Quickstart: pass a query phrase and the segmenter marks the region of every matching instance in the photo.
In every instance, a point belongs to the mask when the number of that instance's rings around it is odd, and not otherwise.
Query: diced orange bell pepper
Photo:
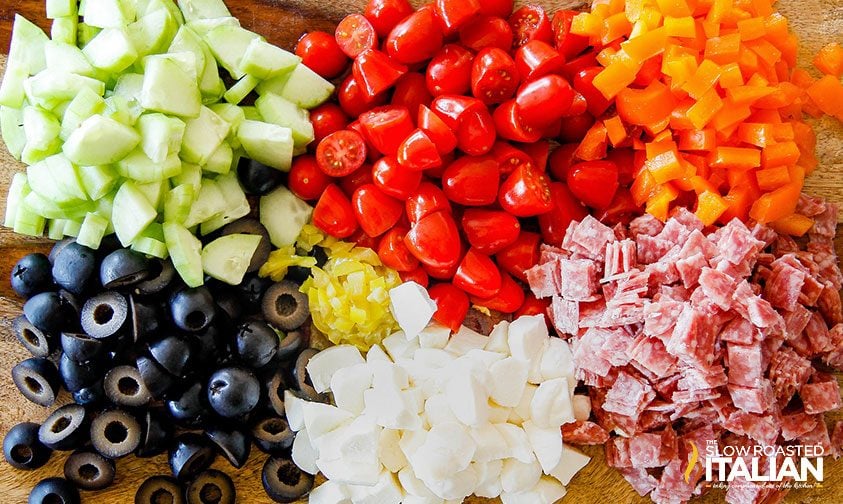
[[[766,36],[766,31],[763,17],[756,17],[742,20],[737,23],[738,28],[742,41],[754,40]]]
[[[607,148],[607,131],[605,126],[602,121],[597,121],[586,133],[575,153],[576,157],[584,161],[590,161],[602,159],[606,158]]]
[[[787,18],[776,11],[765,18],[765,24],[766,38],[774,44],[779,44],[785,41],[789,34],[789,24]]]
[[[806,89],[812,85],[816,81],[805,69],[797,68],[792,71],[790,82],[799,87],[803,89]]]
[[[759,187],[762,191],[770,191],[778,188],[790,182],[790,174],[786,166],[778,166],[778,167],[763,169],[755,172],[756,179]]]
[[[770,0],[751,0],[752,10],[756,16],[761,16],[763,17],[768,16],[774,12],[772,5],[773,2]]]
[[[746,122],[740,124],[737,130],[737,139],[742,142],[759,147],[765,147],[768,143],[773,142],[772,125],[764,123],[752,123]]]
[[[714,224],[721,215],[728,209],[729,205],[727,201],[719,194],[711,191],[706,191],[698,195],[697,200],[697,207],[694,214],[707,226]]]
[[[693,16],[676,17],[666,16],[664,19],[664,25],[667,36],[671,37],[690,38],[696,37],[696,25]]]
[[[594,87],[600,91],[607,99],[612,99],[621,91],[626,89],[635,79],[638,68],[632,68],[625,63],[617,60],[615,60],[594,77],[592,82]]]
[[[743,85],[744,81],[739,65],[736,63],[730,63],[721,67],[719,84],[723,89],[727,89]]]
[[[656,182],[653,176],[648,169],[645,168],[639,171],[639,172],[630,188],[630,192],[637,206],[642,206],[657,190],[659,186]]]
[[[664,222],[668,217],[671,202],[675,200],[679,195],[679,191],[674,188],[668,183],[659,187],[658,190],[646,201],[645,211]]]
[[[831,42],[822,48],[816,55],[813,61],[815,67],[825,74],[840,78],[843,73],[843,46],[835,42]]]
[[[708,191],[714,193],[718,193],[717,187],[705,178],[698,175],[696,175],[690,178],[690,182],[692,190],[698,194]]]
[[[795,236],[802,236],[810,230],[814,224],[814,220],[806,216],[797,213],[784,217],[769,224],[777,233]]]
[[[665,16],[675,16],[673,17],[689,16],[693,13],[692,9],[685,0],[655,0],[661,13]]]
[[[652,126],[660,123],[669,118],[676,104],[673,94],[667,86],[659,81],[655,81],[643,89],[626,88],[620,91],[616,98],[616,105],[619,117],[628,124],[643,126]]]
[[[669,181],[681,178],[685,175],[685,169],[681,163],[678,154],[675,150],[669,150],[648,159],[646,165],[658,185]]]
[[[752,105],[757,101],[776,92],[776,88],[771,87],[746,85],[747,86],[739,86],[727,89],[727,95],[735,104],[744,105]]]
[[[831,75],[826,75],[817,81],[805,91],[812,101],[825,113],[843,120],[843,87],[838,78]]]
[[[760,223],[764,224],[778,220],[794,213],[801,191],[802,185],[795,183],[789,183],[773,191],[765,193],[753,203],[749,213],[750,217]]]
[[[660,27],[633,38],[623,43],[622,47],[627,54],[636,61],[642,62],[649,58],[660,54],[664,51],[667,41],[666,29]]]
[[[786,142],[775,143],[768,145],[762,149],[761,156],[761,164],[762,168],[770,168],[780,166],[787,166],[796,164],[800,156],[800,152],[795,142],[791,141],[784,141]]]
[[[669,125],[672,130],[695,129],[694,125],[689,119],[687,113],[689,108],[697,102],[689,97],[679,102],[671,113]]]
[[[706,16],[706,21],[719,25],[721,21],[733,8],[733,0],[714,0]]]
[[[713,129],[692,130],[682,130],[678,132],[679,141],[678,144],[679,149],[683,151],[712,151],[716,146],[716,135]]]
[[[594,14],[586,12],[582,12],[573,17],[570,30],[570,33],[577,35],[588,36],[599,36],[602,29],[602,19],[598,16]]]
[[[711,167],[740,170],[747,170],[760,166],[761,154],[759,150],[754,148],[745,148],[721,146],[716,148],[712,156],[710,163]]]
[[[759,58],[771,66],[782,59],[782,52],[771,43],[764,39],[758,39],[756,40],[747,41],[746,44]]]
[[[601,37],[601,41],[603,44],[607,44],[616,40],[624,36],[629,35],[632,27],[623,11],[609,16],[603,22]]]
[[[704,60],[698,67],[694,75],[681,87],[686,92],[693,98],[699,100],[709,90],[715,85],[720,76],[721,69],[717,64],[710,60]]]
[[[770,126],[773,138],[777,142],[782,142],[786,141],[795,140],[795,135],[793,127],[791,123],[772,123]]]
[[[707,92],[692,106],[687,110],[687,117],[696,129],[703,129],[721,109],[723,106],[723,102],[716,90],[716,88],[712,88]]]
[[[741,45],[740,34],[736,33],[723,36],[710,38],[706,43],[705,50],[705,58],[713,61],[721,65],[737,61],[739,56]]]
[[[755,101],[752,105],[757,108],[778,109],[794,104],[798,98],[802,95],[803,90],[789,82],[781,82],[776,85],[776,90],[768,95]]]
[[[720,222],[724,224],[736,218],[742,220],[747,220],[748,213],[753,201],[752,192],[747,186],[733,186],[727,195],[722,197],[729,207],[723,213],[720,218]]]
[[[625,126],[619,116],[613,116],[604,120],[604,125],[606,129],[608,138],[613,147],[617,147],[627,139],[628,135]]]
[[[749,106],[736,104],[727,98],[722,104],[717,113],[711,120],[711,126],[718,132],[718,136],[721,136],[725,139],[729,139],[740,124],[750,116],[752,112]]]

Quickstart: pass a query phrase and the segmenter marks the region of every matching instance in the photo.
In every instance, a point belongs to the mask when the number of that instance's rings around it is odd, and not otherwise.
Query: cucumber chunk
[[[114,189],[119,178],[111,166],[101,165],[97,166],[80,166],[77,170],[85,191],[88,195],[90,199],[95,201],[104,197]]]
[[[178,223],[170,222],[164,222],[163,229],[166,245],[175,268],[185,282],[190,287],[198,287],[204,283],[201,252],[201,242],[186,228]]]
[[[57,241],[63,239],[65,235],[64,232],[65,224],[65,220],[61,219],[54,219],[48,221],[47,226],[47,237],[51,240]]]
[[[225,200],[226,208],[222,213],[201,223],[200,229],[201,235],[207,235],[238,219],[244,217],[250,213],[251,209],[249,202],[238,180],[236,173],[230,172],[219,177],[216,182]]]
[[[46,219],[28,207],[24,199],[18,207],[15,213],[15,221],[13,227],[15,233],[31,236],[39,236],[43,235],[46,224]]]
[[[87,213],[83,221],[77,237],[77,243],[88,247],[92,249],[98,249],[104,236],[109,223],[108,219],[94,213]]]
[[[252,41],[260,38],[260,36],[239,26],[221,25],[211,30],[205,34],[204,38],[214,56],[221,66],[227,70],[234,79],[241,79],[245,74],[241,69],[241,61],[247,49]]]
[[[198,194],[203,181],[201,168],[197,165],[189,163],[182,163],[182,172],[172,178],[172,184],[174,187],[179,185],[186,184],[191,186],[194,190],[194,194]]]
[[[102,28],[95,27],[83,22],[79,22],[77,26],[77,45],[83,48],[98,34],[102,31]]]
[[[53,41],[66,43],[73,45],[77,44],[78,22],[78,16],[69,16],[54,19],[51,26],[51,37]]]
[[[103,82],[92,78],[51,69],[47,69],[30,78],[26,83],[30,103],[52,110],[57,104],[71,100],[85,89],[89,90],[100,97],[105,91],[105,86]]]
[[[46,17],[49,19],[54,19],[58,18],[78,15],[77,6],[77,0],[46,0]]]
[[[206,65],[205,52],[205,46],[201,39],[191,30],[185,26],[181,26],[175,35],[167,51],[169,53],[189,52],[193,54],[195,59],[194,63],[197,75],[201,75],[204,70]]]
[[[60,136],[61,140],[67,140],[72,133],[78,129],[85,120],[95,115],[104,113],[106,106],[105,100],[95,92],[89,89],[85,88],[76,95],[69,104],[64,113],[62,118]]]
[[[138,52],[124,29],[106,28],[96,35],[82,50],[93,66],[102,70],[113,73],[122,72],[138,59]]]
[[[185,25],[201,37],[204,37],[207,33],[216,28],[222,26],[241,27],[239,20],[234,17],[228,16],[226,17],[211,18],[203,19],[199,19],[188,21]]]
[[[173,188],[165,195],[164,206],[164,219],[165,221],[182,223],[186,221],[190,213],[191,208],[193,204],[195,195],[197,192],[191,184],[182,184]]]
[[[292,70],[301,62],[301,58],[296,55],[260,39],[255,39],[250,42],[241,61],[241,70],[247,74],[255,77],[259,79],[266,79]]]
[[[24,83],[30,75],[25,68],[17,67],[12,67],[7,64],[2,83],[0,83],[0,105],[17,108],[21,108],[26,100]]]
[[[77,237],[81,229],[82,222],[79,220],[64,219],[64,227],[63,231],[65,236],[73,237]]]
[[[86,0],[84,11],[84,20],[88,25],[101,28],[120,28],[126,26],[135,19],[136,14],[133,1],[129,0]]]
[[[160,182],[179,174],[182,168],[182,164],[177,154],[173,154],[169,156],[161,163],[157,163],[148,157],[141,148],[137,148],[125,157],[117,162],[115,166],[117,171],[120,176],[128,178],[140,183]]]
[[[231,13],[222,0],[180,0],[179,7],[186,21],[193,21],[199,19],[211,19],[227,17],[231,17]]]
[[[6,66],[7,69],[18,68],[30,75],[34,75],[42,70],[47,66],[44,51],[44,45],[49,39],[45,33],[37,26],[19,14],[15,14],[10,45]]]
[[[224,98],[228,103],[236,105],[240,103],[248,95],[256,88],[260,81],[259,79],[251,75],[247,74],[236,83],[224,94]]]
[[[155,220],[157,213],[155,209],[149,202],[146,197],[133,182],[127,181],[121,185],[114,198],[112,221],[115,232],[120,242],[124,247],[129,245],[149,224]]]
[[[224,142],[223,141],[217,149],[208,159],[205,165],[202,166],[203,171],[212,173],[223,174],[229,173],[232,167],[234,156],[232,148],[228,143]]]
[[[106,109],[102,115],[115,120],[127,126],[134,127],[138,119],[143,112],[143,109],[137,101],[128,99],[126,97],[118,95],[112,95],[105,99],[106,105]]]
[[[143,87],[144,75],[136,73],[124,73],[118,77],[111,96],[121,96],[129,100],[139,101],[139,97],[142,92]]]
[[[184,226],[189,228],[211,219],[223,213],[227,208],[227,203],[225,198],[217,183],[209,178],[202,181],[202,186],[195,199],[192,205],[188,216],[184,222]]]
[[[140,135],[133,129],[113,119],[99,115],[95,115],[82,122],[78,129],[69,136],[63,147],[63,151],[70,161],[78,165],[101,165],[114,163],[122,159],[134,149],[140,142]]]
[[[176,34],[179,27],[176,21],[167,9],[159,9],[145,15],[127,27],[127,34],[138,54],[142,56],[150,54],[163,52],[169,46]]]
[[[162,259],[166,259],[169,255],[167,249],[164,236],[163,226],[159,223],[153,221],[131,245],[132,250],[148,255]]]
[[[16,219],[16,212],[26,196],[31,190],[28,185],[26,173],[16,172],[13,176],[10,184],[6,204],[6,208],[3,225],[6,227],[13,227]]]
[[[211,277],[231,285],[238,285],[243,279],[253,256],[261,240],[261,236],[244,234],[233,234],[218,238],[206,245],[202,251],[202,262],[203,270]]]
[[[297,197],[284,186],[280,186],[260,199],[260,221],[268,231],[271,243],[278,248],[293,245],[305,224],[310,220],[313,208],[305,202]]]
[[[30,166],[27,171],[29,185],[34,192],[58,205],[75,203],[81,200],[86,200],[87,196],[75,167],[63,154],[57,154]]]
[[[26,139],[26,143],[20,157],[24,163],[32,164],[53,155],[61,150],[61,144],[59,136],[62,127],[54,115],[38,107],[29,106],[23,109],[23,126]]]
[[[250,158],[283,171],[289,171],[292,162],[294,143],[291,129],[273,124],[250,120],[244,120],[238,129],[238,138],[243,148]]]
[[[199,116],[186,122],[185,132],[182,140],[180,157],[187,162],[201,165],[205,164],[210,157],[219,147],[230,131],[230,124],[206,106],[201,106]]]
[[[198,117],[201,107],[201,96],[196,81],[192,79],[189,74],[171,59],[163,55],[154,55],[145,57],[145,71],[142,91],[140,97],[140,103],[145,109],[186,117]]]
[[[279,96],[272,93],[268,93],[263,95],[256,100],[255,104],[264,120],[266,122],[286,127],[291,129],[295,147],[305,146],[314,140],[314,133],[313,126],[309,119],[309,113],[305,110],[300,108],[293,103]]]
[[[77,74],[90,77],[94,77],[96,72],[94,68],[80,49],[72,44],[54,40],[50,40],[44,45],[46,65],[51,70]]]
[[[163,211],[164,196],[168,192],[169,184],[166,180],[161,181],[135,184],[139,191],[143,193],[151,205],[158,211]]]
[[[143,114],[138,120],[137,128],[141,135],[142,139],[141,145],[144,153],[154,162],[158,163],[163,162],[168,156],[179,153],[185,130],[185,124],[182,120],[159,113]]]
[[[305,109],[311,109],[325,102],[332,94],[334,90],[334,85],[317,74],[305,65],[297,65],[289,74],[283,86],[280,96],[288,100]]]
[[[0,134],[5,142],[8,150],[15,159],[20,160],[24,148],[26,143],[26,136],[23,124],[23,110],[5,106],[0,106]]]

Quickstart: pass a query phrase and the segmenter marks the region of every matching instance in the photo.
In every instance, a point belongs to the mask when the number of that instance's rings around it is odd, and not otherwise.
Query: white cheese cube
[[[542,477],[536,485],[529,491],[518,493],[502,493],[500,497],[503,504],[552,504],[563,498],[567,493],[565,487],[552,478]]]
[[[381,343],[386,352],[391,357],[394,362],[404,358],[411,358],[416,350],[420,347],[418,337],[407,338],[401,330],[383,339]]]
[[[559,378],[543,382],[536,391],[530,406],[530,412],[531,418],[538,427],[559,427],[563,424],[574,421],[573,410],[566,378]]]
[[[501,474],[501,483],[503,492],[510,493],[518,493],[527,491],[533,488],[538,482],[542,474],[541,466],[535,458],[531,462],[525,463],[513,458],[508,458],[503,460],[503,464]]]
[[[355,417],[350,413],[330,405],[320,403],[304,401],[302,404],[302,412],[305,426],[312,441],[315,441],[322,436],[351,421]]]
[[[378,457],[386,469],[391,472],[396,473],[406,466],[408,462],[400,447],[401,431],[392,429],[382,429],[379,440],[378,447]]]
[[[398,472],[398,478],[401,485],[404,490],[408,495],[428,499],[438,499],[441,503],[442,499],[434,495],[426,485],[415,474],[410,466],[406,466]]]
[[[318,393],[322,393],[326,391],[330,388],[332,375],[338,370],[365,362],[360,352],[355,346],[349,345],[336,345],[321,351],[312,357],[307,363],[306,368],[314,388]]]
[[[469,466],[465,469],[453,474],[446,478],[433,481],[426,481],[427,485],[435,495],[446,500],[455,500],[460,502],[473,493],[477,485],[478,481],[477,472],[473,466]]]
[[[493,460],[485,463],[473,463],[477,471],[478,477],[478,483],[475,489],[476,496],[492,499],[497,498],[500,494],[502,490],[500,479],[503,464],[503,460]]]
[[[317,452],[313,446],[306,430],[303,429],[298,432],[294,439],[291,452],[291,457],[294,463],[303,471],[314,476],[319,470],[316,466],[316,460],[318,456]]]
[[[531,416],[530,410],[530,406],[538,386],[531,384],[527,384],[524,388],[520,401],[512,410],[512,414],[511,414],[508,422],[520,425]]]
[[[418,334],[419,344],[421,348],[431,348],[444,349],[448,342],[451,332],[449,328],[436,322],[433,322]]]
[[[390,302],[390,310],[395,320],[404,332],[407,338],[414,338],[426,327],[437,309],[437,305],[430,297],[426,289],[417,283],[410,281],[389,290]]]
[[[284,408],[286,417],[291,430],[297,432],[305,427],[302,406],[306,401],[300,398],[288,389],[284,391]]]
[[[309,494],[308,499],[309,504],[352,504],[350,491],[346,485],[339,483],[334,480],[328,480],[312,490]]]
[[[506,441],[508,448],[508,456],[515,458],[520,461],[525,463],[529,463],[536,459],[528,438],[525,432],[521,427],[508,423],[502,423],[500,424],[493,424]]]
[[[464,355],[469,351],[473,349],[484,349],[489,338],[465,326],[461,326],[458,332],[452,335],[448,343],[444,349],[456,356]]]
[[[440,393],[430,396],[425,402],[424,413],[430,426],[436,425],[449,422],[459,422],[458,418],[453,413],[449,405],[445,394]]]
[[[416,350],[413,357],[415,361],[430,368],[442,368],[447,366],[455,360],[455,356],[452,354],[444,350],[432,348],[422,348]]]
[[[591,400],[589,396],[580,394],[575,394],[571,398],[573,413],[576,420],[585,421],[589,419],[591,411]]]
[[[590,458],[577,450],[572,448],[568,444],[564,448],[559,464],[549,474],[555,478],[563,485],[567,485],[571,482],[572,477],[589,463]]]
[[[512,408],[508,407],[502,406],[491,400],[490,399],[489,403],[489,423],[498,423],[507,422],[512,412]]]
[[[364,391],[365,413],[375,417],[378,425],[385,428],[415,430],[422,428],[422,418],[417,414],[417,405],[409,403],[409,399],[396,388],[383,386]]]
[[[368,365],[372,373],[372,388],[388,387],[395,388],[399,390],[405,389],[409,387],[409,377],[405,369],[398,365],[388,362],[377,361]]]
[[[486,343],[485,350],[498,352],[508,356],[510,353],[508,342],[508,332],[510,323],[507,321],[501,321],[495,325],[490,334]]]
[[[560,430],[558,427],[543,428],[538,426],[531,420],[527,420],[521,425],[526,433],[534,453],[544,473],[548,474],[557,466],[562,455],[563,447],[563,442]]]
[[[473,460],[479,463],[484,463],[509,457],[511,452],[507,441],[500,432],[493,424],[489,423],[470,429],[469,433],[477,446]]]
[[[353,504],[401,504],[403,493],[395,475],[388,471],[383,471],[374,486],[354,485],[349,485],[349,490],[351,494],[351,499]]]
[[[445,395],[452,412],[465,426],[476,426],[488,422],[489,415],[488,394],[485,384],[481,383],[476,376],[464,369],[455,373],[449,379],[445,389]]]
[[[418,450],[425,442],[429,432],[425,430],[417,430],[415,431],[403,431],[399,442],[399,446],[402,452],[405,456],[410,463],[413,457]]]
[[[543,359],[543,355],[548,344],[549,338],[546,338],[542,347],[538,353],[529,361],[530,364],[528,374],[528,382],[537,385],[543,382],[543,379],[541,373],[541,363]]]
[[[457,423],[445,423],[432,427],[423,443],[409,459],[416,475],[430,487],[431,482],[443,480],[467,468],[473,458],[476,448],[476,444],[467,431],[465,427]],[[442,498],[447,499],[453,497],[446,497],[437,493]],[[436,493],[435,488],[430,489]]]
[[[467,359],[483,369],[488,369],[495,363],[505,358],[507,356],[502,353],[479,349],[472,349],[465,354],[461,359]]]
[[[335,372],[331,380],[331,388],[336,406],[356,415],[362,414],[365,405],[363,397],[364,391],[370,388],[372,384],[372,373],[369,364],[363,363],[341,369]]]
[[[576,381],[574,378],[574,364],[570,344],[566,341],[556,337],[549,337],[548,344],[542,356],[540,369],[543,380],[547,380],[564,377],[569,380],[569,384],[576,385]]]
[[[542,315],[535,315],[533,316],[522,316],[513,321],[509,326],[507,342],[512,356],[532,363],[540,354],[549,336],[546,324]]]
[[[527,361],[522,360],[511,357],[508,357],[491,365],[489,369],[490,382],[489,387],[491,399],[502,406],[513,407],[518,405],[524,392],[529,369]]]
[[[379,461],[379,456],[380,436],[382,428],[376,424],[374,419],[370,416],[366,415],[360,415],[344,429],[344,435],[339,442],[339,449],[340,457],[351,462],[369,463],[372,461]]]
[[[316,465],[325,477],[338,483],[350,485],[360,485],[373,486],[377,484],[382,470],[381,463],[371,464],[353,463],[343,459],[327,460],[320,458],[316,460]]]
[[[387,362],[393,362],[380,345],[375,344],[369,349],[366,355],[366,362],[370,363],[382,361]]]

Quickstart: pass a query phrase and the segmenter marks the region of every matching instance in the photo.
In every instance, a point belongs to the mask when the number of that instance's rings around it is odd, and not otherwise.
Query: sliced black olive
[[[129,249],[120,248],[109,254],[101,261],[99,273],[102,286],[107,289],[117,289],[139,283],[149,277],[151,273],[149,260],[142,254]]]
[[[55,345],[55,338],[51,335],[37,328],[22,314],[14,319],[13,324],[13,329],[18,340],[34,357],[46,357],[50,355]]]
[[[71,243],[75,243],[76,239],[73,237],[67,237],[55,243],[51,249],[48,255],[48,259],[51,263],[54,263],[56,255],[65,247]]]
[[[65,289],[59,289],[58,294],[63,303],[68,306],[72,311],[69,312],[73,317],[72,323],[74,327],[68,327],[69,330],[79,326],[78,322],[81,316],[81,312],[83,305],[78,296],[78,295],[72,293]]]
[[[275,355],[278,349],[279,343],[279,336],[269,325],[261,321],[253,320],[240,325],[237,331],[235,342],[235,347],[240,360],[247,366],[251,368],[259,368],[269,363]]]
[[[104,353],[106,349],[106,345],[102,340],[93,338],[84,333],[75,333],[63,332],[60,337],[62,351],[67,358],[78,363],[84,363],[93,361],[101,357]]]
[[[253,373],[246,369],[235,367],[231,367],[218,370],[212,374],[208,381],[207,390],[208,401],[212,409],[220,416],[231,419],[243,419],[253,411],[261,398],[261,388],[259,382]]]
[[[142,433],[140,424],[135,417],[123,410],[110,410],[100,414],[92,421],[90,435],[92,445],[102,456],[114,459],[122,457],[136,450],[140,443]]]
[[[56,284],[77,295],[86,291],[94,279],[97,266],[97,259],[95,251],[87,247],[74,242],[62,248],[55,256],[52,268],[52,275]]]
[[[74,361],[66,354],[62,354],[59,360],[59,371],[64,388],[72,393],[93,385],[98,381],[102,379],[102,374],[94,365],[79,363]]]
[[[281,338],[278,350],[276,356],[283,360],[291,359],[297,357],[302,350],[308,345],[309,341],[302,330],[297,330],[295,331],[289,331],[283,336]]]
[[[174,294],[170,301],[170,308],[172,320],[178,328],[190,332],[198,332],[203,330],[209,326],[214,320],[215,314],[215,304],[212,296],[205,286],[201,287],[184,289]]]
[[[172,477],[159,475],[150,477],[141,484],[136,493],[134,502],[137,504],[159,504],[163,503],[172,504],[185,504],[182,486]]]
[[[168,373],[158,364],[152,359],[144,355],[140,355],[136,360],[136,365],[145,386],[153,398],[157,400],[163,399],[168,392],[175,384],[176,378]]]
[[[203,331],[188,336],[193,340],[195,347],[202,350],[196,353],[195,364],[201,368],[205,369],[214,368],[218,363],[227,359],[230,353],[230,350],[226,342],[230,337],[226,329],[222,329],[220,323],[216,323]],[[218,316],[218,319],[223,318]]]
[[[85,406],[98,406],[103,404],[107,400],[103,385],[103,380],[99,380],[92,385],[80,389],[72,393],[73,400],[78,404]]]
[[[217,290],[214,294],[216,303],[218,310],[218,317],[220,314],[220,310],[232,319],[240,319],[243,314],[243,306],[238,294],[236,291],[230,288],[224,288]]]
[[[57,334],[66,330],[73,330],[78,324],[77,314],[69,303],[56,292],[43,292],[32,297],[24,304],[23,311],[28,321],[40,330],[46,333]]]
[[[307,364],[311,358],[320,351],[313,348],[309,348],[302,351],[297,358],[293,371],[297,388],[306,399],[313,401],[326,402],[327,396],[324,394],[319,394],[313,387],[306,369]]]
[[[294,502],[305,495],[312,489],[314,480],[313,476],[302,471],[289,458],[270,457],[263,466],[262,475],[262,482],[267,495],[276,502],[285,503]]]
[[[271,279],[261,277],[256,274],[248,274],[240,284],[235,287],[240,294],[240,298],[243,304],[244,310],[248,313],[256,313],[261,311],[261,301],[266,291],[273,283]]]
[[[299,290],[299,285],[288,281],[283,281],[273,285],[265,292],[262,303],[262,311],[267,322],[284,331],[291,331],[299,328],[310,316],[307,296]]]
[[[104,381],[104,386],[106,394],[110,401],[119,406],[132,407],[137,407],[142,406],[149,402],[151,397],[137,368],[126,365],[115,367],[106,374]]]
[[[310,255],[316,259],[316,267],[322,268],[327,262],[329,257],[327,252],[324,247],[316,246],[311,251]]]
[[[252,437],[256,446],[262,451],[274,455],[279,455],[289,450],[292,446],[295,435],[289,426],[288,422],[282,417],[270,417],[261,420],[255,424],[252,430]]]
[[[11,372],[13,381],[24,397],[36,404],[43,406],[49,406],[54,403],[59,391],[59,375],[54,363],[46,358],[32,357],[21,362],[14,366]]]
[[[219,451],[229,462],[234,467],[238,469],[242,467],[248,461],[251,447],[251,443],[249,438],[246,434],[239,430],[226,430],[216,427],[206,429],[205,434],[216,446]]]
[[[268,401],[268,407],[278,416],[285,416],[284,397],[284,392],[288,387],[284,369],[279,367],[269,377],[266,381],[266,393]]]
[[[52,451],[40,442],[38,436],[40,425],[32,422],[22,422],[12,427],[3,439],[3,450],[6,461],[15,468],[32,470],[39,468],[46,464],[51,455]]]
[[[245,234],[261,236],[261,240],[253,256],[247,271],[250,273],[258,271],[263,264],[267,262],[272,248],[268,231],[257,219],[246,218],[242,218],[225,226],[222,230],[222,236],[233,234]]]
[[[161,311],[156,305],[148,303],[141,302],[134,296],[129,296],[129,304],[131,315],[131,331],[134,342],[144,341],[156,334],[161,325]]]
[[[216,455],[213,445],[206,437],[195,433],[185,433],[176,438],[172,447],[170,448],[168,460],[173,474],[177,479],[183,481],[191,479],[199,473],[210,467]]]
[[[57,409],[47,417],[39,429],[39,439],[42,444],[54,450],[67,451],[73,450],[81,446],[89,438],[89,415],[83,406],[76,404],[67,404]]]
[[[129,304],[124,296],[116,292],[104,292],[89,299],[83,306],[81,316],[81,323],[83,330],[93,338],[102,339],[112,336],[122,329],[128,318],[129,312]]]
[[[53,285],[50,260],[44,254],[38,253],[32,253],[26,255],[18,261],[12,269],[11,276],[11,285],[14,291],[21,297],[28,298],[36,294],[50,290]]]
[[[282,181],[283,176],[282,172],[257,161],[243,157],[239,160],[237,169],[238,177],[245,191],[250,194],[259,195],[264,195],[276,188]]]
[[[311,276],[311,269],[307,267],[299,266],[292,266],[288,268],[287,273],[284,278],[286,280],[292,281],[300,284],[307,280],[307,278]]]
[[[76,504],[80,503],[80,496],[78,491],[75,486],[64,478],[51,477],[40,481],[33,488],[29,495],[28,504]]]
[[[112,484],[115,478],[116,472],[116,468],[113,461],[104,457],[98,453],[87,450],[82,450],[72,453],[67,459],[64,466],[64,474],[65,478],[77,486],[79,489],[91,491],[100,490],[106,488]]]
[[[137,296],[150,296],[161,292],[170,286],[175,276],[176,272],[171,260],[157,260],[152,262],[150,266],[151,273],[149,277],[135,286],[133,292]]]
[[[199,382],[195,382],[185,389],[179,396],[167,401],[166,404],[170,417],[178,423],[187,426],[198,426],[203,424],[210,417],[211,413],[206,403],[206,394],[204,384]]]
[[[182,377],[186,375],[191,371],[192,357],[195,353],[191,340],[180,336],[172,335],[156,341],[149,344],[149,350],[152,357],[162,368],[170,374],[177,377]]]
[[[234,504],[236,501],[236,492],[233,482],[229,476],[219,470],[209,469],[198,474],[190,483],[186,491],[186,499],[189,504]]]
[[[142,441],[136,452],[137,457],[150,457],[165,452],[171,438],[171,433],[169,427],[169,422],[166,422],[163,414],[151,409],[146,411],[144,419],[142,423]]]

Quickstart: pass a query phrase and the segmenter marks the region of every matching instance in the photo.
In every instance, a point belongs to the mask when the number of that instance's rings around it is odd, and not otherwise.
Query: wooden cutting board
[[[25,253],[49,250],[48,241],[15,236],[8,229],[0,228],[0,436],[16,423],[28,420],[40,423],[48,413],[47,409],[36,406],[22,398],[12,382],[10,372],[13,365],[29,355],[17,342],[11,330],[11,320],[20,313],[21,302],[10,289],[7,281],[12,265]],[[361,12],[366,0],[225,0],[230,9],[243,25],[265,36],[270,41],[290,50],[303,31],[319,29],[333,31],[334,24],[347,13]],[[843,41],[843,0],[783,0],[778,8],[787,16],[802,42],[800,57],[803,66],[808,67],[815,51],[830,40]],[[606,466],[601,446],[584,449],[594,460],[569,484],[566,502],[589,504],[650,502],[637,495],[615,470]],[[811,177],[806,190],[843,204],[843,128],[833,120],[825,119],[816,123],[819,139],[818,154],[823,166]],[[117,479],[110,489],[97,493],[83,493],[83,502],[130,503],[140,482],[153,474],[169,474],[165,455],[149,459],[129,457],[117,461]],[[62,475],[65,454],[57,453],[48,465],[36,471],[19,471],[0,461],[0,504],[13,504],[26,502],[29,491],[41,478]],[[266,456],[253,449],[253,457],[246,467],[236,471],[220,458],[214,466],[229,473],[235,479],[239,503],[271,503],[264,493],[260,481],[260,472]],[[841,502],[843,493],[843,463],[827,459],[823,488],[792,491],[785,502],[827,504]],[[7,52],[13,16],[17,11],[49,31],[42,0],[0,0],[0,51]],[[14,172],[24,167],[10,157],[4,147],[0,147],[0,211],[4,209],[9,180]],[[550,11],[562,8],[580,6],[583,2],[564,0],[557,2],[535,1]],[[696,501],[708,503],[723,502],[722,492],[712,492]],[[837,254],[843,253],[843,236],[838,227]],[[481,499],[468,499],[472,503],[487,502]],[[836,413],[832,419],[843,418],[843,413]],[[4,66],[6,59],[0,55],[0,66]],[[65,392],[61,397],[65,403],[69,398]]]

